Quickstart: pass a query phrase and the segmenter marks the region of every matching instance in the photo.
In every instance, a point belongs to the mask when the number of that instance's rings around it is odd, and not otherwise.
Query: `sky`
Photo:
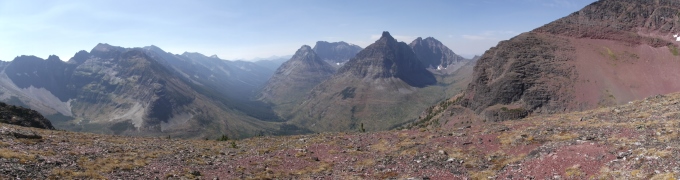
[[[409,43],[418,37],[434,37],[458,54],[468,58],[482,54],[502,40],[506,40],[577,11],[596,0],[373,0],[152,0],[0,0],[0,60],[9,61],[20,55],[33,55],[43,58],[55,54],[65,61],[81,50],[89,51],[100,42],[123,47],[140,47],[155,45],[166,51],[178,54],[185,52],[197,52],[207,55],[215,55],[228,60],[264,58],[275,56],[291,55],[303,45],[314,46],[316,41],[343,41],[365,47],[376,41],[385,30],[399,41]]]

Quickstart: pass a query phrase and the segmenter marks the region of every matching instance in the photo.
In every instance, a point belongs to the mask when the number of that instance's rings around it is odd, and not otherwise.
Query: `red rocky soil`
[[[680,94],[660,95],[620,106],[573,113],[530,117],[520,120],[487,123],[483,125],[428,127],[412,130],[402,130],[368,133],[337,133],[276,137],[258,137],[233,141],[169,139],[165,137],[151,138],[114,136],[39,129],[0,124],[0,179],[101,179],[314,179],[533,179],[674,179],[680,175]]]

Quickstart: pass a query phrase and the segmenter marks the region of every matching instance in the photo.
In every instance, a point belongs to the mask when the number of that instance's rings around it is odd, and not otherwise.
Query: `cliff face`
[[[552,113],[587,109],[624,103],[656,94],[664,94],[680,90],[680,83],[672,80],[680,77],[675,69],[680,68],[677,50],[678,44],[673,36],[680,27],[680,18],[677,13],[680,9],[680,4],[676,1],[665,1],[601,0],[590,5],[577,12],[531,31],[500,43],[486,52],[480,59],[474,70],[472,83],[468,87],[460,103],[486,119],[494,121],[519,118],[535,113]]]
[[[319,57],[311,47],[304,45],[295,54],[292,58],[281,65],[267,83],[261,92],[260,99],[273,104],[275,106],[278,113],[285,117],[289,116],[291,111],[294,106],[299,104],[310,90],[323,81],[329,78],[335,72],[334,68]]]
[[[567,45],[568,41],[564,39],[532,33],[526,33],[503,42],[487,51],[479,60],[474,69],[472,81],[466,91],[464,104],[473,110],[495,120],[498,113],[507,108],[531,112],[538,109],[553,110],[564,110],[563,106],[573,100],[572,94],[567,93],[569,89],[574,87],[575,69],[569,62],[576,58],[571,54],[575,51]],[[503,108],[505,104],[509,107]]]
[[[443,72],[447,74],[455,71],[470,61],[456,54],[451,50],[436,39],[432,37],[429,37],[424,39],[419,37],[409,44],[418,58],[424,66],[435,70]]]

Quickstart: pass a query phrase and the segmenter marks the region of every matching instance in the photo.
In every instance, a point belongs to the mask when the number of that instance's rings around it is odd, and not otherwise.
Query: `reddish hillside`
[[[425,127],[415,130],[390,131],[371,133],[329,133],[310,135],[278,137],[259,137],[236,141],[188,140],[113,136],[39,129],[0,124],[0,173],[0,179],[158,179],[275,179],[385,179],[389,178],[440,179],[667,179],[678,177],[680,157],[680,93],[666,96],[660,95],[621,106],[557,115],[532,117],[518,121],[507,121],[478,125],[467,121],[463,127],[454,129]],[[454,121],[440,121],[445,125]]]
[[[481,115],[486,120],[494,121],[518,118],[537,113],[553,113],[588,109],[619,104],[653,95],[680,91],[680,57],[678,51],[679,44],[673,35],[680,33],[679,2],[667,0],[651,1],[617,0],[601,0],[590,5],[575,13],[529,32],[500,43],[482,56],[474,70],[472,83],[468,87],[460,104]]]

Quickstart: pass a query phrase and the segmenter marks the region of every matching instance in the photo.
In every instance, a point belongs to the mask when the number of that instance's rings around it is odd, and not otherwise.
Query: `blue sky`
[[[203,1],[191,0],[82,0],[0,0],[0,60],[8,61],[19,55],[34,55],[44,58],[54,53],[66,61],[80,50],[90,50],[99,42],[124,47],[139,47],[154,45],[172,53],[197,52],[230,60],[293,54],[303,44],[313,46],[316,41],[344,41],[365,47],[378,39],[382,31],[389,31],[397,40],[409,43],[417,37],[433,37],[441,41],[456,53],[468,57],[481,54],[501,40],[505,40],[577,11],[596,0],[394,0],[207,0]]]

